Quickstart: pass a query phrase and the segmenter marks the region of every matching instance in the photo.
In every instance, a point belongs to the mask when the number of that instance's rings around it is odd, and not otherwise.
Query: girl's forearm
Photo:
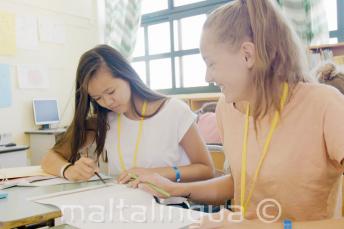
[[[213,169],[209,166],[202,164],[192,164],[190,165],[184,166],[180,166],[176,167],[179,169],[180,174],[181,182],[187,182],[205,180],[210,179],[214,177],[214,173]],[[172,181],[176,181],[176,173],[175,169],[172,168],[174,167],[163,167],[159,168],[153,168],[151,169],[152,171],[161,175],[171,180]]]

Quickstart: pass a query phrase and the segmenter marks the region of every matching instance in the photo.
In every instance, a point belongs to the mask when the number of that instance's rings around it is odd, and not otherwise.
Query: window
[[[221,5],[231,0],[161,0],[157,1],[147,0],[143,0],[142,5],[142,12],[141,27],[138,33],[138,38],[133,56],[132,63],[134,68],[147,85],[151,88],[167,94],[210,92],[220,92],[219,88],[210,83],[205,82],[205,75],[206,67],[200,55],[199,44],[202,27],[208,13]]]
[[[166,0],[160,0],[156,1],[148,0],[143,0],[142,5],[142,14],[146,14],[158,11],[165,10],[168,8],[168,1]]]
[[[344,42],[344,16],[343,12],[344,6],[344,1],[342,0],[326,0],[325,2],[327,17],[330,35],[330,43],[333,43]]]

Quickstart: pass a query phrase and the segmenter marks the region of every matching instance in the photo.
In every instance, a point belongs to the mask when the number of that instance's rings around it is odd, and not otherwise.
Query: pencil
[[[102,182],[102,183],[106,184],[106,183],[103,179],[98,172],[95,172],[95,174]]]
[[[157,192],[165,196],[165,197],[169,197],[171,196],[170,193],[167,192],[161,188],[149,182],[143,182],[146,184],[151,188]],[[138,179],[138,176],[134,174],[130,173],[128,173],[129,176],[135,180]]]

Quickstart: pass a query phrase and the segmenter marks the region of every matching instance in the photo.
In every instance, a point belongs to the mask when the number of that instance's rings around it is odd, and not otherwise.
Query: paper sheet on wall
[[[15,22],[15,14],[7,12],[1,11],[0,12],[0,55],[15,55],[16,53],[16,41]]]
[[[11,83],[10,70],[10,66],[8,65],[0,64],[0,108],[10,107],[11,105],[12,100],[11,91]]]
[[[48,77],[46,73],[46,69],[43,67],[39,65],[18,65],[17,68],[17,73],[19,85],[20,88],[34,89],[41,88],[49,88],[49,81]]]
[[[128,188],[124,185],[116,184],[111,185],[102,185],[91,189],[89,188],[82,189],[53,194],[53,196],[48,197],[36,198],[35,202],[57,206],[62,212],[62,222],[80,228],[87,229],[100,228],[104,229],[111,228],[122,228],[159,229],[180,228],[191,224],[197,221],[201,217],[202,213],[191,210],[157,204],[151,195],[141,190]]]
[[[33,50],[38,48],[38,36],[37,19],[36,17],[28,16],[17,16],[16,21],[16,31],[17,47],[19,48]]]
[[[40,17],[39,20],[39,37],[40,41],[44,42],[48,42],[52,43],[61,44],[65,43],[65,30],[64,25],[53,20],[52,18],[48,17]]]

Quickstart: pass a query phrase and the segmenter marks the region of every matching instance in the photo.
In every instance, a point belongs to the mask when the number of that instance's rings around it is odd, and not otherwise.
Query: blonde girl
[[[148,191],[157,194],[142,182],[149,181],[164,188],[176,196],[189,196],[192,201],[213,204],[222,204],[229,199],[233,199],[235,205],[239,205],[242,215],[247,219],[257,219],[256,208],[264,199],[272,199],[279,203],[282,209],[269,208],[267,214],[277,217],[280,212],[279,220],[289,219],[295,221],[325,220],[340,216],[340,190],[344,165],[344,97],[338,90],[325,85],[313,83],[306,75],[303,52],[294,33],[280,11],[271,0],[234,0],[211,13],[204,24],[201,42],[201,52],[207,66],[206,81],[215,83],[221,87],[224,96],[219,100],[216,113],[221,136],[226,156],[229,159],[231,174],[206,181],[176,184],[156,175],[144,176],[135,184]],[[232,223],[225,219],[215,227],[225,226]],[[211,227],[212,223],[205,220],[201,226]],[[224,211],[228,215],[230,211]]]

